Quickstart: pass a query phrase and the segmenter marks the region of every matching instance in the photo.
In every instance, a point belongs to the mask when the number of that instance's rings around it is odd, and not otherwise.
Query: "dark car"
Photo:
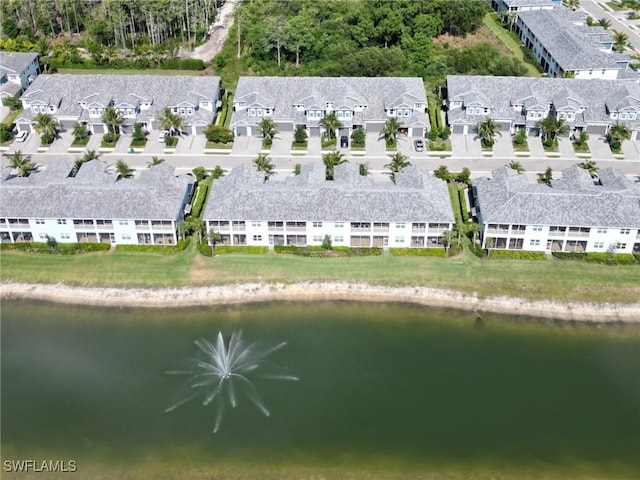
[[[340,147],[343,148],[347,148],[348,146],[348,137],[346,136],[341,136],[340,141]]]
[[[414,145],[415,149],[417,152],[421,152],[424,151],[424,144],[423,140],[419,139],[418,139],[414,141]]]

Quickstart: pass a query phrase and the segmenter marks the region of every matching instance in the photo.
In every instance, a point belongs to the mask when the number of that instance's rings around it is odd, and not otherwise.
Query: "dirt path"
[[[181,48],[178,54],[180,57],[200,59],[206,62],[211,61],[221,50],[228,36],[229,28],[233,23],[235,6],[242,0],[227,0],[219,11],[213,26],[213,30],[207,42],[197,47],[192,51],[187,51]]]

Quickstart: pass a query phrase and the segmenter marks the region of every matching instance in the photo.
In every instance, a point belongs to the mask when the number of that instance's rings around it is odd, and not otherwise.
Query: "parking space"
[[[40,145],[40,137],[34,132],[29,131],[26,139],[22,142],[15,140],[12,143],[9,147],[6,153],[13,153],[16,151],[20,151],[25,154],[36,153],[38,148]]]
[[[632,141],[623,141],[622,146],[622,150],[627,160],[634,160],[640,162],[640,141]]]
[[[493,146],[493,157],[502,157],[511,158],[515,156],[514,153],[511,135],[507,131],[501,136],[497,136]]]
[[[146,154],[158,156],[163,154],[165,146],[164,142],[160,142],[158,139],[159,132],[152,132],[149,136],[143,153]]]
[[[536,136],[531,136],[527,138],[527,140],[529,146],[529,150],[531,153],[531,157],[546,157],[546,154],[542,144],[541,138]]]
[[[293,138],[293,132],[280,132],[274,137],[271,149],[271,155],[290,155]]]
[[[131,153],[130,151],[131,135],[121,134],[118,140],[112,153],[115,154],[122,154]]]
[[[382,138],[379,139],[380,133],[368,132],[366,135],[366,156],[385,156],[387,155],[385,143],[384,139]]]
[[[474,134],[451,134],[450,139],[452,146],[452,152],[454,156],[473,157],[482,157],[482,147],[479,139],[474,138]]]
[[[180,136],[174,154],[202,154],[204,150],[206,139],[203,135],[192,135],[194,134],[186,135],[184,134]]]
[[[559,137],[559,141],[558,150],[562,158],[570,160],[577,158],[571,141],[568,137]]]
[[[597,160],[611,160],[614,158],[609,146],[606,141],[604,136],[599,136],[591,135],[588,141],[589,148],[592,154],[592,159]]]
[[[321,141],[319,136],[312,136],[307,139],[307,156],[321,156]]]
[[[413,143],[414,142],[414,138],[403,135],[399,135],[397,138],[397,150],[402,154],[409,157],[412,157],[416,155],[419,155],[415,150]]]

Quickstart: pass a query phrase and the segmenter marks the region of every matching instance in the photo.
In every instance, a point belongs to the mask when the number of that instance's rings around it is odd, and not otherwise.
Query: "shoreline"
[[[456,291],[425,287],[393,287],[347,282],[301,282],[289,284],[277,283],[249,283],[214,286],[178,288],[137,288],[79,287],[60,284],[42,284],[5,282],[0,285],[0,299],[30,299],[66,304],[113,307],[156,308],[174,308],[192,306],[223,305],[280,301],[314,302],[321,301],[400,302],[435,307],[451,308],[480,313],[484,312],[519,315],[561,320],[605,323],[610,322],[623,322],[640,323],[640,303],[628,304],[561,303],[552,301],[532,301],[520,298],[501,296],[481,297]]]

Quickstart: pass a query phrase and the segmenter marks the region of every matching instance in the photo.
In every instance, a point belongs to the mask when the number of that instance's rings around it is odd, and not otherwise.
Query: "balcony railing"
[[[412,227],[412,233],[424,233],[426,232],[426,228],[424,227]]]
[[[509,229],[488,229],[487,232],[487,234],[500,234],[505,235],[509,234]]]
[[[566,236],[566,232],[560,231],[550,231],[549,234],[550,237],[564,237]]]
[[[525,231],[523,230],[511,230],[511,235],[514,236],[523,236],[525,235]]]
[[[590,236],[590,233],[588,232],[569,232],[568,231],[567,236],[570,237],[586,238]]]
[[[282,232],[284,231],[284,227],[282,226],[269,226],[268,229],[269,232]]]
[[[286,228],[287,232],[306,232],[306,227],[291,227],[289,226]]]

